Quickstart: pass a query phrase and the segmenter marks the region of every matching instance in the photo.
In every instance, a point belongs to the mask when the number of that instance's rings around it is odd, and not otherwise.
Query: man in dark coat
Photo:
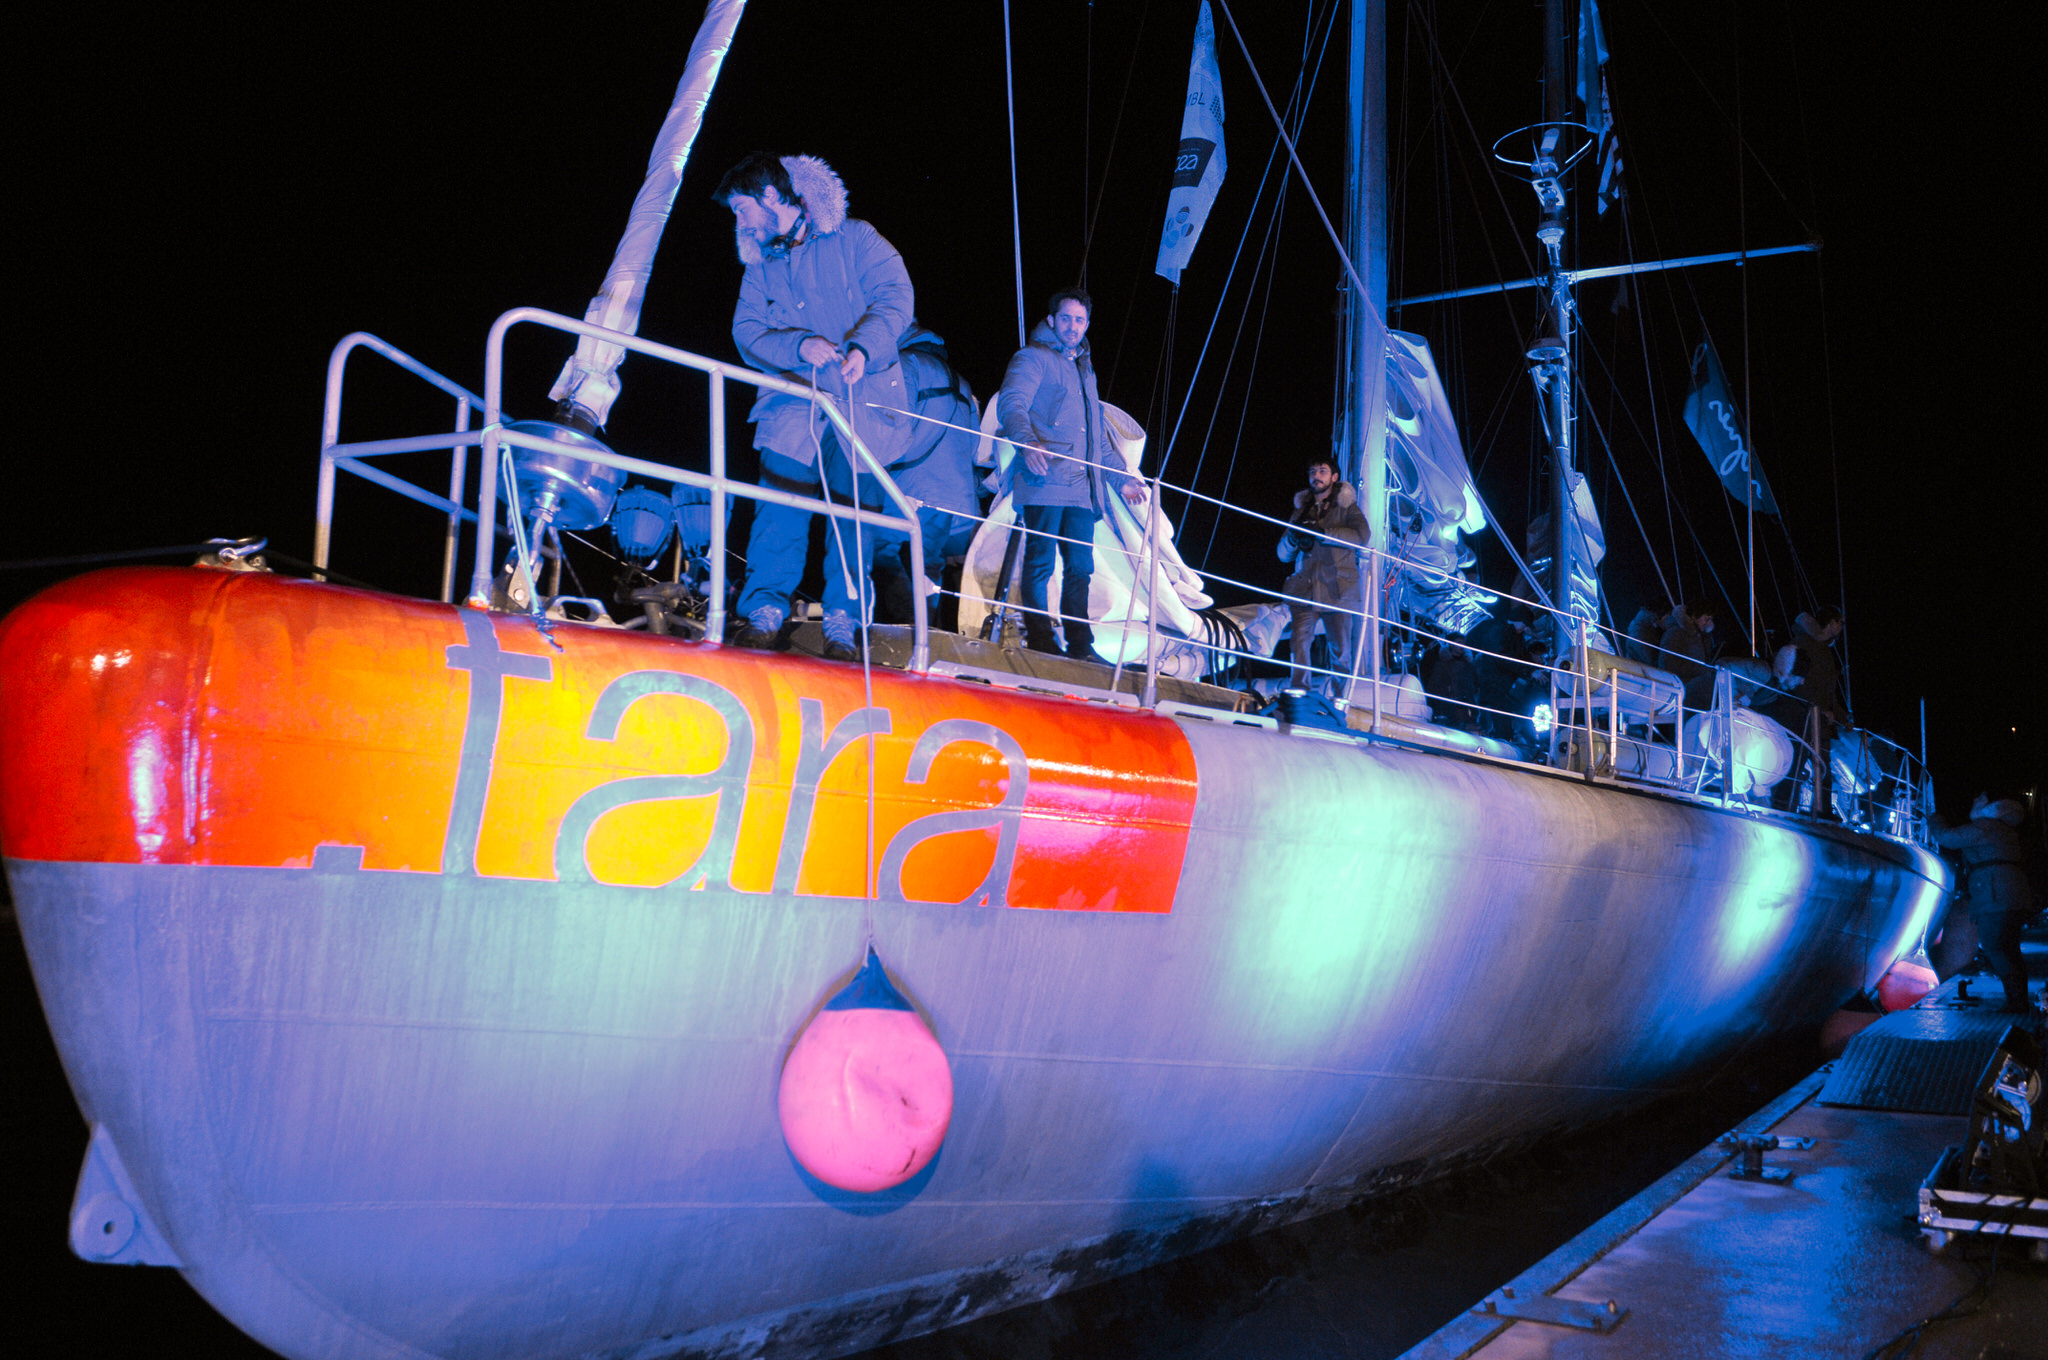
[[[1491,613],[1471,630],[1466,640],[1473,655],[1478,703],[1483,710],[1478,717],[1482,733],[1504,739],[1514,739],[1516,719],[1510,711],[1517,683],[1535,673],[1528,664],[1531,658],[1528,636],[1530,630],[1527,607],[1502,598],[1493,606]]]
[[[712,196],[734,212],[737,250],[745,267],[733,323],[734,341],[748,367],[826,392],[849,416],[858,435],[884,465],[895,462],[907,448],[913,428],[898,351],[898,339],[914,326],[914,289],[899,254],[870,224],[846,216],[846,189],[831,168],[818,158],[754,153],[729,170]],[[857,481],[861,503],[875,509],[882,503],[872,475],[856,476],[838,432],[809,399],[763,390],[752,410],[763,485],[814,497],[827,485],[840,501],[852,499]],[[755,503],[745,590],[738,603],[740,646],[773,647],[805,568],[811,512],[760,501]],[[854,660],[860,594],[879,538],[893,545],[901,539],[834,517],[828,534],[824,593],[825,656]]]
[[[1813,768],[1813,812],[1819,816],[1833,816],[1831,748],[1835,728],[1849,719],[1841,697],[1840,669],[1831,646],[1845,629],[1841,610],[1826,606],[1813,614],[1801,613],[1794,624],[1792,645],[1797,651],[1794,672],[1801,677],[1799,692],[1808,705],[1803,722],[1801,759],[1811,761]]]
[[[1674,673],[1685,686],[1684,702],[1688,708],[1705,708],[1713,702],[1715,668],[1710,664],[1714,655],[1715,608],[1711,600],[1701,599],[1677,607],[1672,613],[1670,625],[1663,634],[1653,664]]]
[[[1112,488],[1134,507],[1144,505],[1145,486],[1128,474],[1106,428],[1086,337],[1093,307],[1089,294],[1077,288],[1054,293],[1028,344],[1011,358],[996,400],[1001,437],[1016,447],[1022,462],[1012,464],[1012,494],[1027,534],[1022,562],[1024,622],[1027,645],[1034,650],[1059,653],[1048,594],[1056,553],[1063,573],[1058,616],[1063,622],[1067,656],[1093,659],[1088,600],[1093,571],[1093,542],[1096,520],[1108,510]]]
[[[1308,687],[1312,640],[1319,617],[1330,648],[1331,665],[1343,678],[1334,686],[1339,697],[1347,697],[1355,662],[1354,625],[1362,610],[1359,552],[1370,543],[1371,529],[1355,492],[1330,459],[1318,457],[1307,465],[1308,487],[1296,493],[1289,528],[1276,547],[1277,555],[1296,569],[1282,586],[1292,615],[1291,686]]]
[[[1664,664],[1656,648],[1669,624],[1673,608],[1668,604],[1660,608],[1645,606],[1640,608],[1628,626],[1624,649],[1629,659],[1661,668]]]
[[[1936,844],[1955,853],[1968,913],[1979,934],[1980,946],[2002,984],[2006,1011],[2032,1012],[2020,942],[2021,930],[2033,913],[2033,900],[2024,869],[2018,828],[2024,819],[2024,809],[2016,799],[1989,800],[1981,792],[1973,803],[1970,822],[1960,827],[1947,827],[1938,816],[1933,819]]]

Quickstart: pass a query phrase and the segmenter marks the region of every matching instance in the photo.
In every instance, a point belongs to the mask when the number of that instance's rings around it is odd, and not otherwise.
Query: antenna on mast
[[[1580,571],[1578,541],[1581,536],[1574,485],[1575,393],[1573,350],[1575,323],[1574,279],[1562,257],[1567,231],[1567,200],[1563,186],[1564,176],[1599,143],[1591,126],[1566,116],[1572,87],[1567,71],[1569,40],[1567,0],[1546,0],[1544,10],[1545,120],[1508,133],[1493,144],[1494,158],[1522,172],[1536,195],[1542,214],[1535,233],[1546,254],[1547,272],[1538,284],[1550,294],[1546,329],[1526,353],[1551,453],[1549,529],[1535,556],[1549,558],[1553,602],[1581,622],[1577,627],[1560,626],[1555,643],[1560,654],[1576,645],[1584,625],[1597,623],[1599,607],[1591,560]],[[1518,159],[1502,150],[1509,142],[1528,136],[1527,159]]]

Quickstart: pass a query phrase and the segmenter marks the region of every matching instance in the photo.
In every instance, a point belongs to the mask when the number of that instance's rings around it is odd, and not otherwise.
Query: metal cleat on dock
[[[1728,1173],[1731,1178],[1779,1184],[1788,1183],[1794,1175],[1792,1171],[1779,1167],[1764,1167],[1763,1152],[1779,1149],[1805,1150],[1815,1146],[1811,1137],[1784,1137],[1767,1134],[1754,1134],[1731,1131],[1717,1140],[1719,1145],[1737,1154],[1737,1163]]]
[[[1494,1292],[1472,1308],[1474,1314],[1567,1327],[1604,1334],[1613,1331],[1628,1316],[1629,1310],[1611,1299],[1599,1303],[1563,1298],[1541,1293],[1527,1293],[1520,1296],[1511,1284]]]

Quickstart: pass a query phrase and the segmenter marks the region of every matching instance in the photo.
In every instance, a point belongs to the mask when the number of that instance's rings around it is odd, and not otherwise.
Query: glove
[[[1297,555],[1305,555],[1312,551],[1316,541],[1299,529],[1290,529],[1286,539],[1288,550]]]

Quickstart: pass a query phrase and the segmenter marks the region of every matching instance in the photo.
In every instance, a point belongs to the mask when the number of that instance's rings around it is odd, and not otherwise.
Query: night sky
[[[281,555],[309,558],[325,361],[341,335],[367,329],[480,389],[484,334],[496,314],[527,303],[579,316],[603,276],[696,27],[690,4],[588,7],[38,7],[15,23],[9,64],[14,292],[7,561],[267,534]],[[1590,409],[1613,443],[1613,461],[1589,438],[1585,463],[1606,512],[1611,554],[1605,585],[1622,620],[1661,591],[1652,556],[1689,596],[1719,579],[1743,594],[1732,508],[1679,419],[1689,355],[1704,326],[1720,347],[1817,598],[1845,604],[1857,718],[1916,747],[1921,697],[1943,807],[1960,816],[1974,790],[2037,787],[2043,768],[2040,363],[2035,220],[2022,206],[2041,143],[2036,7],[1610,0],[1610,82],[1628,171],[1629,214],[1578,220],[1570,249],[1581,266],[1824,239],[1824,253],[1693,271],[1584,290]],[[1168,393],[1160,391],[1170,287],[1152,273],[1194,22],[1195,0],[1019,0],[1015,43],[1025,288],[1032,316],[1086,265],[1103,393],[1148,422],[1154,470],[1243,231],[1252,233],[1216,330],[1219,354],[1243,330],[1229,379],[1215,357],[1198,380],[1170,475],[1274,513],[1287,505],[1306,456],[1327,449],[1338,263],[1297,184],[1276,235],[1277,273],[1253,275],[1273,196],[1253,202],[1274,132],[1218,9],[1231,174],[1182,288]],[[823,155],[845,176],[854,207],[903,251],[921,313],[984,396],[1016,343],[1000,0],[889,5],[758,2],[740,28],[664,242],[641,328],[652,339],[726,358],[737,279],[729,214],[707,198],[722,169],[752,149]],[[1478,146],[1540,117],[1538,5],[1526,0],[1444,0],[1392,16],[1396,295],[1529,275],[1536,205],[1526,186],[1491,173]],[[1536,293],[1399,310],[1391,321],[1431,339],[1486,498],[1519,536],[1539,487],[1522,351],[1539,332]],[[440,561],[435,516],[354,484],[341,497],[335,567],[377,585],[426,594]],[[700,392],[632,360],[609,435],[620,452],[703,467]],[[1330,23],[1327,7],[1238,0],[1236,17],[1277,100]],[[445,407],[363,361],[345,439],[444,429]],[[1340,210],[1344,37],[1330,42],[1301,148],[1318,191]],[[1181,533],[1194,565],[1278,586],[1269,532],[1210,534],[1199,514]],[[1807,598],[1781,532],[1762,522],[1761,617],[1778,635]],[[538,416],[567,345],[531,332],[513,348],[514,413]],[[0,571],[0,608],[69,572]],[[61,1221],[38,1212],[32,1249],[60,1250]],[[1506,556],[1483,535],[1480,573],[1505,584]],[[78,1151],[39,1149],[55,1187]],[[1625,482],[1650,532],[1646,551],[1619,490]]]
[[[478,387],[489,320],[521,303],[579,315],[602,277],[698,20],[691,6],[620,5],[584,12],[351,7],[112,11],[40,6],[11,61],[16,187],[12,560],[265,534],[284,555],[309,557],[324,356],[343,333],[367,329]],[[1619,490],[1626,483],[1675,592],[1745,594],[1734,516],[1678,418],[1690,350],[1705,327],[1726,361],[1813,592],[1845,603],[1858,719],[1917,746],[1920,697],[1945,805],[1984,785],[2033,783],[2043,765],[2035,613],[2042,492],[2030,378],[2040,356],[2024,263],[2036,233],[2016,202],[2038,122],[2034,11],[2001,4],[1914,21],[1900,5],[1611,2],[1609,76],[1632,193],[1627,216],[1580,214],[1570,248],[1580,265],[1825,239],[1825,253],[1640,279],[1619,311],[1612,281],[1583,294],[1591,408],[1614,453],[1587,437],[1585,462],[1609,519],[1608,593],[1622,621],[1661,586]],[[744,18],[667,234],[641,328],[650,338],[725,357],[737,274],[727,214],[707,199],[722,169],[751,148],[822,154],[910,264],[920,308],[978,392],[990,392],[1016,339],[999,4],[759,5]],[[1159,459],[1168,284],[1151,273],[1193,26],[1193,0],[1020,4],[1015,39],[1025,282],[1031,313],[1086,266],[1104,394],[1147,420]],[[1273,131],[1219,9],[1231,172],[1181,295],[1169,393],[1177,412],[1241,233],[1251,233],[1170,469],[1268,511],[1285,506],[1305,455],[1327,446],[1337,262],[1297,184],[1276,237],[1277,272],[1254,275],[1273,192],[1252,207]],[[1487,169],[1478,145],[1540,117],[1538,4],[1467,0],[1394,12],[1395,294],[1530,274],[1534,195]],[[1488,500],[1518,535],[1539,486],[1521,353],[1539,326],[1536,293],[1396,312],[1432,342]],[[392,589],[430,591],[439,555],[432,515],[357,486],[342,497],[336,568]],[[702,466],[701,395],[634,360],[609,433],[621,451]],[[1281,100],[1329,21],[1326,9],[1240,3],[1237,16],[1267,84]],[[1325,56],[1302,152],[1333,214],[1341,191],[1343,34]],[[344,438],[426,432],[446,413],[365,363]],[[1181,534],[1196,565],[1277,585],[1266,534],[1210,533],[1199,514]],[[1764,521],[1759,612],[1777,634],[1808,600],[1781,531]],[[566,346],[534,333],[514,346],[515,412],[537,415]],[[0,592],[10,602],[61,573],[7,571]],[[1482,537],[1481,574],[1505,584],[1506,557]]]

